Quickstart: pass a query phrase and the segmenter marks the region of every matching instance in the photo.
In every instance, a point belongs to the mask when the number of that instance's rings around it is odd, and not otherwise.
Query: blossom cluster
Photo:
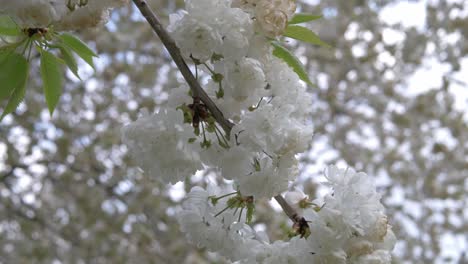
[[[186,85],[171,89],[167,104],[163,106],[153,115],[145,115],[135,122],[123,128],[123,139],[143,170],[167,183],[181,181],[202,169],[214,167],[224,179],[231,180],[232,185],[224,186],[193,187],[178,217],[181,227],[192,243],[219,253],[231,260],[243,263],[390,263],[390,253],[395,241],[372,179],[363,173],[357,173],[351,169],[341,170],[333,166],[328,169],[327,180],[334,193],[323,197],[324,205],[321,209],[304,207],[300,213],[308,221],[311,235],[306,238],[296,237],[287,242],[281,241],[270,243],[266,235],[256,232],[247,224],[249,215],[243,215],[239,207],[233,206],[236,198],[221,198],[230,193],[239,195],[241,204],[249,199],[271,198],[287,191],[289,185],[298,175],[296,155],[307,150],[312,138],[312,127],[307,118],[310,113],[312,97],[295,72],[284,62],[273,55],[271,38],[281,35],[295,10],[294,0],[186,0],[186,10],[170,16],[170,24],[168,28],[186,60],[191,61],[197,66],[196,73],[204,89],[228,119],[235,125],[227,136],[196,98],[192,98]],[[301,194],[296,193],[290,196],[303,198]]]
[[[174,165],[170,158],[158,159],[158,151],[164,150],[165,157],[172,157],[178,161],[178,165],[186,173],[185,177],[189,177],[203,166],[217,168],[225,179],[234,180],[241,195],[270,198],[287,190],[289,182],[295,178],[298,172],[296,154],[306,151],[311,140],[313,131],[307,119],[312,102],[311,97],[297,75],[285,62],[273,56],[270,41],[267,35],[256,29],[262,25],[252,14],[248,6],[243,9],[235,7],[228,0],[186,0],[186,11],[170,16],[171,23],[168,28],[187,60],[192,60],[212,78],[203,82],[204,88],[227,118],[236,124],[230,133],[224,137],[218,133],[204,133],[210,130],[207,124],[200,123],[202,132],[197,136],[188,134],[180,135],[177,147],[166,138],[175,133],[169,129],[161,129],[175,124],[158,125],[158,129],[146,131],[147,121],[138,121],[124,128],[123,137],[143,169],[157,176],[166,175],[165,171]],[[164,116],[173,109],[191,105],[192,100],[185,85],[171,90],[167,106],[161,108],[154,119]],[[161,176],[167,182],[175,183],[184,177],[176,172],[171,179]],[[148,163],[142,162],[152,156],[154,161]],[[204,145],[207,141],[223,143],[217,144]],[[161,119],[173,123],[175,120]]]
[[[332,188],[333,192],[323,197],[324,205],[319,209],[311,207],[306,208],[301,212],[309,223],[311,234],[306,238],[294,237],[289,242],[277,241],[270,243],[268,238],[264,233],[255,231],[249,226],[238,219],[235,211],[231,210],[218,214],[226,205],[226,200],[221,200],[213,206],[210,197],[232,192],[232,188],[228,187],[209,186],[207,190],[197,187],[192,188],[187,199],[183,204],[183,209],[178,218],[182,229],[187,235],[191,242],[212,251],[218,252],[230,260],[242,263],[357,263],[361,264],[372,263],[391,263],[390,252],[396,241],[380,202],[380,196],[376,192],[372,178],[361,172],[358,173],[351,169],[339,169],[334,166],[330,166],[326,174],[327,182]]]
[[[18,0],[14,1],[8,0],[0,0],[0,14],[6,14],[12,17],[15,22],[22,27],[27,28],[44,28],[52,25],[58,30],[73,30],[94,27],[107,21],[109,16],[109,10],[115,7],[118,7],[128,3],[128,0]]]
[[[252,218],[255,201],[262,198],[270,199],[287,191],[290,183],[298,176],[297,154],[306,151],[312,139],[313,130],[309,120],[312,97],[295,72],[282,60],[274,56],[271,41],[284,33],[296,9],[295,0],[185,0],[186,11],[171,15],[168,28],[186,60],[191,61],[196,65],[196,75],[207,93],[234,126],[228,132],[218,125],[206,106],[183,85],[170,91],[168,102],[152,115],[144,114],[136,121],[122,129],[123,140],[142,169],[166,183],[183,181],[202,169],[213,168],[225,179],[225,186],[210,185],[205,189],[196,186],[192,189],[178,214],[179,225],[192,243],[218,253],[235,262],[248,263],[391,263],[390,252],[396,243],[372,178],[351,169],[342,170],[330,165],[326,175],[327,183],[334,192],[323,197],[323,206],[313,207],[304,194],[296,191],[286,195],[307,223],[307,231],[289,240],[270,243],[267,235],[256,231],[248,225]],[[57,30],[68,30],[95,26],[107,21],[110,9],[125,4],[129,0],[28,0],[10,1],[0,0],[0,14],[7,14],[23,28],[40,28],[52,26]]]
[[[324,198],[325,205],[318,211],[310,208],[302,211],[302,215],[310,222],[310,236],[306,239],[296,237],[287,242],[269,243],[266,236],[258,233],[244,223],[242,214],[225,198],[213,203],[211,198],[234,192],[256,199],[269,198],[287,191],[289,183],[298,175],[296,155],[307,150],[313,132],[307,118],[312,100],[310,95],[291,68],[281,60],[273,56],[270,38],[281,34],[294,10],[294,3],[290,1],[262,1],[186,0],[186,11],[171,15],[169,29],[185,58],[192,61],[211,78],[201,80],[207,92],[222,111],[235,125],[226,138],[209,117],[204,119],[202,111],[197,112],[197,104],[189,94],[186,85],[171,90],[167,105],[151,116],[144,116],[123,129],[123,138],[143,169],[166,182],[174,183],[192,175],[198,170],[208,167],[217,168],[222,177],[233,181],[233,185],[224,188],[209,186],[207,190],[195,186],[188,196],[178,217],[182,230],[187,233],[189,240],[195,244],[220,253],[231,260],[246,263],[305,263],[314,260],[318,263],[389,263],[394,239],[371,178],[350,169],[345,171],[330,166],[327,176],[328,181],[335,193]],[[191,124],[184,123],[183,113]],[[198,133],[192,133],[192,125]],[[194,115],[200,115],[195,122]]]

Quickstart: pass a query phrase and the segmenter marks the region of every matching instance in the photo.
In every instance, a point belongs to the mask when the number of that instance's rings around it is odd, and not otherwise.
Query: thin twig
[[[222,126],[229,138],[231,129],[234,125],[229,120],[225,118],[223,114],[202,88],[190,70],[182,56],[178,47],[177,47],[175,42],[162,25],[158,18],[149,7],[146,1],[142,0],[133,0],[133,1],[154,31],[158,36],[166,48],[191,89],[193,97],[199,97],[201,101],[205,104],[210,112],[218,123]]]
[[[158,36],[169,53],[188,84],[192,92],[192,96],[197,97],[204,103],[217,122],[221,125],[225,132],[227,137],[229,138],[231,130],[234,124],[225,118],[223,114],[216,105],[206,93],[200,85],[195,77],[190,70],[182,56],[175,42],[162,25],[158,18],[148,5],[146,1],[142,0],[133,0],[134,3],[140,11],[154,31]],[[297,213],[286,201],[280,194],[274,197],[288,217],[295,223],[297,223],[305,219],[297,214]]]
[[[280,205],[285,213],[292,221],[296,222],[297,220],[298,215],[296,211],[292,208],[282,196],[283,195],[278,195],[274,197],[275,199]]]

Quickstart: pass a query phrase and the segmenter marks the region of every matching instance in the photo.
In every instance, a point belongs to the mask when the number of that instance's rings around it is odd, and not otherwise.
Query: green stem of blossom
[[[239,223],[241,220],[242,215],[244,208],[245,207],[242,207],[239,214],[238,221]]]
[[[223,75],[214,71],[205,61],[203,64],[208,70],[212,75],[212,79],[217,83],[219,88],[217,92],[216,91],[216,96],[218,99],[224,97],[224,88],[223,90],[222,83]]]
[[[239,211],[238,222],[242,221],[241,220],[242,214],[245,206],[242,202],[238,201],[237,201],[235,205],[232,206],[228,205],[214,216],[215,217],[216,217],[223,213],[228,209],[232,209],[233,206],[235,206],[234,213],[233,211],[233,216],[235,216],[236,215],[239,208],[241,208],[240,213]]]
[[[219,88],[217,92],[216,91],[216,95],[217,99],[219,99],[224,97],[224,90],[222,86],[222,82],[218,82],[218,86]]]
[[[208,148],[210,144],[211,143],[207,140],[206,135],[204,122],[200,122],[202,128],[203,140],[202,145],[201,143],[202,148]]]
[[[24,55],[25,54],[27,49],[31,42],[31,38],[27,38],[26,43],[24,46],[24,47],[21,53],[22,54]]]
[[[234,217],[235,216],[239,208],[240,207],[236,207],[233,213]]]
[[[235,192],[230,193],[217,197],[212,197],[211,200],[212,198],[212,203],[215,203],[219,200],[232,195],[240,193],[237,191]],[[213,202],[213,200],[216,200],[216,202]]]
[[[216,217],[218,216],[227,210],[231,208],[228,206],[227,206],[215,215],[213,216]]]
[[[263,101],[264,97],[261,97],[259,101],[255,107],[255,109],[258,109],[259,108],[262,101]]]
[[[215,132],[215,134],[218,140],[219,145],[226,149],[230,148],[229,144],[223,132],[214,124]],[[220,136],[221,134],[221,139],[220,138],[219,134]],[[222,139],[222,141],[220,140]]]
[[[29,42],[27,45],[29,44],[28,52],[27,59],[29,61],[31,57],[32,51],[33,45],[32,47],[32,42]]]
[[[208,64],[205,62],[202,64],[207,68],[209,72],[213,75],[217,74],[214,70],[210,68]]]
[[[224,148],[226,148],[226,147],[222,141],[221,140],[221,139],[218,134],[217,130],[215,128],[215,134],[217,138],[218,142],[218,144]]]

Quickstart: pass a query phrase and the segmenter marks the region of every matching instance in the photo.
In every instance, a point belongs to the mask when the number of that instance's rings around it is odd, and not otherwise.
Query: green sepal
[[[211,76],[214,82],[218,83],[223,82],[221,81],[225,78],[224,77],[223,75],[219,73],[216,73]]]
[[[240,201],[239,196],[234,196],[236,197],[232,197],[228,199],[227,203],[227,207],[231,209],[232,209],[236,208],[240,206]]]
[[[213,53],[210,60],[213,64],[214,62],[222,60],[224,57],[223,55],[215,53]]]
[[[224,89],[221,87],[219,87],[218,91],[216,93],[216,98],[219,99],[224,97]]]
[[[183,114],[184,122],[185,123],[192,123],[193,119],[192,112],[190,108],[185,104],[184,104],[177,107],[176,110],[181,110]]]
[[[216,205],[219,199],[214,195],[210,196],[208,198],[214,207]]]
[[[205,148],[209,149],[207,148],[211,147],[212,143],[211,140],[203,140],[205,141],[201,142],[200,143],[201,148]]]
[[[255,204],[253,202],[249,202],[248,204],[247,202],[247,207],[246,220],[247,224],[250,224],[252,222],[254,211],[255,213]]]

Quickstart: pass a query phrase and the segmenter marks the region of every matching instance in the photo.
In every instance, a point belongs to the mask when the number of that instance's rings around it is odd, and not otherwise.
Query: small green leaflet
[[[320,39],[316,34],[307,28],[301,26],[295,25],[289,25],[283,35],[285,36],[312,44],[326,47],[331,48],[331,46],[321,40]]]
[[[40,70],[43,83],[46,102],[51,116],[59,100],[62,90],[62,73],[60,69],[60,60],[51,53],[45,50],[41,50],[41,61]]]
[[[76,37],[72,35],[67,33],[62,33],[64,34],[58,35],[58,38],[62,41],[64,45],[68,47],[72,50],[88,64],[92,67],[94,68],[93,57],[98,57],[88,46],[79,39]]]
[[[17,53],[10,51],[0,52],[0,82],[1,86],[0,93],[0,100],[2,100],[9,97],[20,84],[27,78],[28,72],[28,63],[26,59],[21,55]]]
[[[0,35],[9,36],[17,36],[21,34],[22,33],[21,30],[17,25],[9,16],[5,15],[1,15],[0,18]]]
[[[29,69],[29,63],[24,57],[19,54],[12,52],[0,52],[0,82],[2,86],[0,90],[0,101],[6,98],[10,98],[0,118],[0,121],[8,114],[13,112],[21,102],[24,98]]]
[[[315,15],[307,13],[298,13],[293,16],[293,18],[287,23],[290,24],[297,24],[304,23],[312,21],[317,20],[323,17],[322,15]]]
[[[11,96],[9,101],[3,112],[1,118],[0,116],[0,121],[8,114],[14,112],[24,98],[26,89],[27,78],[25,78],[22,83],[20,83]]]
[[[73,74],[79,79],[81,79],[78,73],[78,66],[76,61],[72,53],[72,50],[67,46],[59,42],[58,47],[59,48],[63,59],[66,64]]]
[[[309,78],[307,73],[304,68],[302,64],[296,56],[278,42],[277,41],[273,41],[270,43],[274,46],[273,55],[281,59],[288,64],[299,77],[302,80],[307,83],[311,85],[313,85]]]

